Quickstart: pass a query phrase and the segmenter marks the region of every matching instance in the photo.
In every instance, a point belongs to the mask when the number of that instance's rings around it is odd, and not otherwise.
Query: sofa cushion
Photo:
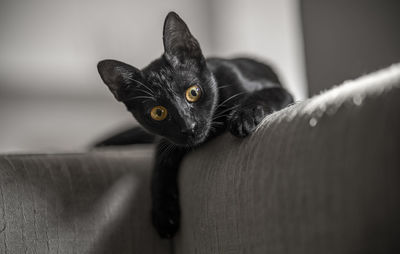
[[[87,154],[5,155],[0,157],[0,253],[139,253],[170,253],[169,241],[160,239],[150,223],[150,202],[149,179],[152,156],[152,147],[139,146],[133,149],[122,151],[117,150],[92,152]]]
[[[176,253],[320,253],[400,253],[400,247],[400,153],[400,65],[395,65],[387,69],[344,84],[332,90],[268,116],[251,137],[239,140],[228,133],[201,147],[186,158],[181,169],[180,186],[182,213],[182,228],[174,242]]]

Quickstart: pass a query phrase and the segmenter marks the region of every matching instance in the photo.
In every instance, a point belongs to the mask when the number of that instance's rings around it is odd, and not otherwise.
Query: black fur
[[[98,70],[103,80],[117,99],[125,104],[127,108],[144,128],[150,133],[163,137],[157,146],[154,170],[152,180],[152,218],[154,226],[162,237],[169,238],[173,236],[179,228],[179,219],[180,215],[177,176],[180,163],[185,154],[193,148],[220,134],[228,129],[232,134],[238,137],[244,137],[252,133],[263,118],[268,114],[284,107],[293,102],[291,95],[282,87],[277,75],[269,66],[247,58],[226,59],[214,58],[205,59],[202,53],[198,42],[191,34],[183,20],[175,13],[171,11],[165,19],[163,39],[165,51],[163,55],[141,70],[121,62],[113,60],[103,60],[98,65]],[[191,85],[198,85],[201,89],[202,94],[199,100],[193,103],[186,101],[185,92]],[[168,111],[167,119],[161,121],[155,121],[150,116],[151,109],[158,105],[163,105]]]

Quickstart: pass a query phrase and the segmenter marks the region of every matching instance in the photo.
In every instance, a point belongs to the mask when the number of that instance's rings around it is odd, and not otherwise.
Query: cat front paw
[[[159,234],[161,238],[172,238],[178,230],[180,225],[180,210],[178,204],[169,203],[171,204],[166,204],[156,207],[152,209],[152,221],[154,226]]]
[[[230,115],[228,127],[230,131],[234,136],[242,138],[247,136],[252,133],[256,129],[257,125],[261,122],[265,115],[264,108],[260,105],[252,105],[254,106],[249,106],[237,109]]]

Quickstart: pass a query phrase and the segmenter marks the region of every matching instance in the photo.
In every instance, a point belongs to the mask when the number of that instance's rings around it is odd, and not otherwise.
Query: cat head
[[[118,101],[122,101],[140,124],[150,132],[164,137],[177,145],[187,145],[192,146],[203,142],[209,133],[218,95],[217,87],[213,76],[207,67],[206,63],[198,42],[190,32],[184,21],[175,12],[170,12],[165,19],[163,32],[164,54],[141,70],[119,61],[113,60],[102,60],[97,67],[102,79]]]

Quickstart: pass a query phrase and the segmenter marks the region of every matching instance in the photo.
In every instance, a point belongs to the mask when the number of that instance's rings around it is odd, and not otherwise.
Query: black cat
[[[147,131],[160,137],[156,150],[156,155],[152,181],[152,221],[161,237],[171,238],[179,230],[180,212],[177,176],[180,163],[185,154],[193,148],[218,135],[228,129],[234,136],[244,137],[250,134],[267,114],[282,108],[293,102],[292,96],[282,87],[277,75],[269,66],[247,58],[226,59],[212,58],[205,59],[200,48],[198,41],[193,37],[184,21],[175,12],[170,12],[165,19],[163,34],[164,54],[141,70],[127,64],[113,60],[104,60],[98,63],[98,70],[102,79],[117,99],[125,104],[127,108]],[[104,145],[136,143],[140,130],[136,129],[116,136],[102,143]],[[142,132],[142,141],[151,142],[152,138]]]

